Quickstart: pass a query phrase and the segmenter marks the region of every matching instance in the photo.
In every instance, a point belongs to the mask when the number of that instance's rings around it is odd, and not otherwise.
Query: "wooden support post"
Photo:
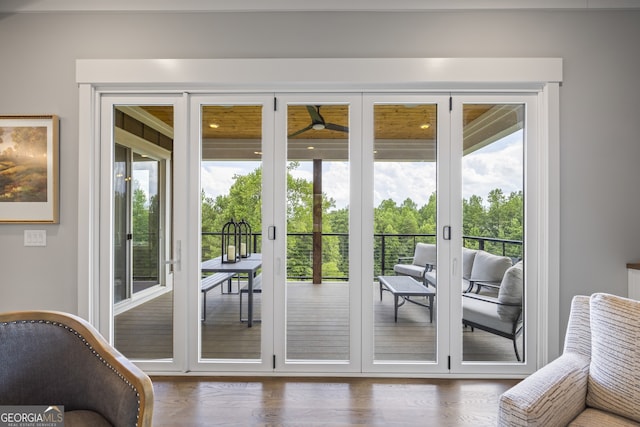
[[[313,277],[313,283],[318,284],[322,283],[322,159],[314,159],[313,162],[313,250],[312,261]]]

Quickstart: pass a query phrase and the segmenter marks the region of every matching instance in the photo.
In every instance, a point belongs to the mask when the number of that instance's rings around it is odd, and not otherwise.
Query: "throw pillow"
[[[611,412],[640,422],[640,390],[637,386],[640,382],[640,348],[638,344],[640,337],[640,302],[610,294],[596,293],[590,297],[591,341],[592,350],[586,402],[588,406]]]
[[[498,314],[503,320],[514,321],[520,315],[523,296],[523,263],[520,261],[506,271],[503,278],[499,289],[498,298],[499,303],[504,304],[518,304],[518,306],[502,305],[498,305],[497,310]]]
[[[463,248],[462,258],[463,260],[463,279],[469,280],[471,276],[474,261],[477,250],[470,249],[466,248]]]
[[[470,277],[470,281],[501,282],[505,272],[512,266],[512,262],[510,258],[505,256],[499,256],[491,254],[485,251],[480,250],[476,253]]]

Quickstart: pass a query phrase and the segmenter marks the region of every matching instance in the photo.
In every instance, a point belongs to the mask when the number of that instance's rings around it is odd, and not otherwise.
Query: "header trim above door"
[[[388,91],[429,89],[450,90],[484,90],[488,89],[515,90],[535,90],[550,82],[557,83],[562,82],[562,58],[319,58],[305,59],[281,58],[274,59],[81,59],[76,61],[76,82],[101,86],[174,88],[181,90],[209,90],[216,89],[249,91],[264,90],[270,91],[323,89],[378,90]]]

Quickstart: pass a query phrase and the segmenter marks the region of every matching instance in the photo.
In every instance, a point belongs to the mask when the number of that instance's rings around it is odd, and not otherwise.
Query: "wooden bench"
[[[206,298],[207,292],[211,290],[220,285],[226,281],[228,281],[230,288],[231,286],[231,279],[236,276],[236,272],[218,272],[202,278],[201,281],[201,291],[203,294],[202,319],[203,323],[206,319]]]
[[[256,293],[261,293],[262,289],[261,288],[261,274],[259,274],[253,278],[253,292]],[[239,291],[240,297],[240,321],[243,322],[247,321],[247,319],[243,319],[242,314],[242,295],[249,292],[248,285],[243,286]],[[255,320],[254,318],[254,321],[261,321],[259,320]]]

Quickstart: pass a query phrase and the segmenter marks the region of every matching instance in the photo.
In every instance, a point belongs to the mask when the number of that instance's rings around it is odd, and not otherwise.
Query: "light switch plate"
[[[46,230],[24,230],[24,246],[46,246]]]

